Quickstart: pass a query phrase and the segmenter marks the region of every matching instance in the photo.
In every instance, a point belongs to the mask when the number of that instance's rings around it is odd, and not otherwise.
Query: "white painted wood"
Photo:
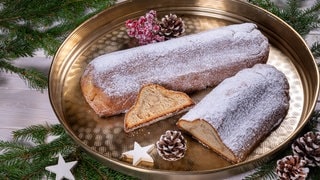
[[[3,140],[11,140],[11,131],[20,129],[31,125],[48,123],[53,124],[59,123],[51,107],[48,95],[47,89],[42,92],[29,88],[23,80],[17,75],[4,72],[0,72],[0,139]],[[36,52],[36,57],[24,58],[19,59],[15,60],[15,64],[20,67],[31,67],[43,72],[47,74],[51,63],[51,58],[45,56],[40,52]]]

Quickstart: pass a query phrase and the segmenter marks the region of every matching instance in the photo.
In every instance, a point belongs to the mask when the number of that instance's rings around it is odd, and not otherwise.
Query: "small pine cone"
[[[161,135],[161,136],[159,140],[156,144],[158,153],[163,159],[170,161],[175,161],[180,159],[184,157],[186,150],[186,141],[182,135],[180,131],[172,131],[168,130],[164,133],[166,134]]]
[[[308,132],[303,136],[295,140],[292,145],[293,154],[297,156],[299,156],[303,159],[306,160],[308,166],[313,166],[311,167],[320,166],[320,133]]]
[[[183,21],[181,18],[174,14],[168,14],[170,15],[165,15],[165,17],[163,17],[159,23],[160,29],[158,33],[160,36],[164,36],[166,40],[180,36],[185,30],[185,26]]]
[[[295,156],[289,155],[291,156],[287,156],[277,161],[277,165],[276,172],[280,180],[287,180],[292,179],[299,180],[303,180],[307,177],[309,172],[309,168],[305,166],[307,162],[299,157],[300,156]]]

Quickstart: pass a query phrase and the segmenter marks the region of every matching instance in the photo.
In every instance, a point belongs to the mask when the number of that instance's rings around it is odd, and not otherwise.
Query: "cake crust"
[[[256,25],[251,23],[243,23],[245,24],[232,25],[192,35],[185,36],[170,40],[106,54],[96,58],[88,64],[81,78],[81,86],[82,92],[87,102],[100,117],[106,116],[110,116],[126,112],[133,104],[137,96],[139,90],[144,84],[155,83],[169,89],[188,93],[215,86],[226,78],[234,75],[242,69],[253,66],[258,63],[264,63],[268,60],[269,48],[268,39],[258,30]]]
[[[258,64],[251,68],[245,69],[241,71],[234,76],[226,79],[216,87],[193,108],[177,121],[177,126],[188,132],[194,137],[202,143],[206,145],[232,163],[237,163],[245,160],[252,151],[263,139],[269,135],[272,130],[280,124],[285,117],[289,108],[289,84],[284,74],[271,65],[263,64]]]

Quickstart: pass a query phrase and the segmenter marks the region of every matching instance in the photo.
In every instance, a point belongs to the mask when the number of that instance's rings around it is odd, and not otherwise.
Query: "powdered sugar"
[[[232,63],[240,60],[232,58],[236,55],[241,59],[247,58],[253,55],[261,53],[268,45],[265,40],[255,28],[256,26],[252,24],[241,24],[243,25],[231,26],[218,30],[210,31],[195,35],[187,36],[161,43],[153,44],[107,54],[99,57],[91,62],[94,67],[94,74],[99,85],[108,93],[115,89],[121,93],[125,93],[126,91],[139,88],[142,82],[159,81],[159,82],[168,80],[168,79],[194,72],[205,71],[211,68],[218,67],[227,62]],[[248,41],[239,41],[239,37]],[[238,46],[239,43],[243,43],[243,46]],[[246,32],[238,35],[241,31]],[[249,37],[247,36],[255,36],[258,38]],[[112,81],[114,86],[110,85]],[[240,31],[236,33],[234,31]]]
[[[103,55],[93,60],[88,66],[84,75],[90,75],[96,87],[101,88],[107,96],[112,97],[116,96],[123,97],[135,95],[143,84],[152,83],[159,84],[169,89],[189,92],[203,89],[209,86],[217,85],[221,80],[231,76],[243,68],[250,67],[257,63],[264,63],[267,59],[269,51],[269,46],[267,38],[258,30],[255,24],[249,23],[233,25],[213,30],[166,41],[115,52]],[[127,98],[122,98],[124,102]],[[120,101],[116,104],[122,104]]]
[[[237,156],[241,158],[268,134],[284,118],[289,107],[289,101],[288,90],[289,86],[285,75],[272,66],[259,64],[252,68],[246,69],[241,71],[233,77],[226,79],[215,88],[191,110],[180,119],[191,121],[197,119],[201,119],[210,123],[217,131],[224,144]]]

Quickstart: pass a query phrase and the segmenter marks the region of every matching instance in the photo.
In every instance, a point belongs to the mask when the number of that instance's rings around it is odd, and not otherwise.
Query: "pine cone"
[[[302,159],[298,156],[294,156],[290,155],[291,156],[287,156],[277,161],[277,166],[276,171],[278,176],[280,180],[287,180],[292,179],[299,180],[303,180],[307,177],[310,169],[304,166],[308,163],[306,161]]]
[[[160,36],[164,36],[166,40],[180,36],[185,30],[185,26],[183,20],[179,17],[177,15],[169,13],[171,14],[169,15],[165,15],[165,17],[163,17],[159,23],[160,29],[158,33]]]
[[[316,166],[320,166],[320,133],[308,132],[303,136],[295,140],[293,144],[292,145],[293,154],[297,156],[299,156],[303,159],[307,161],[307,165],[310,166],[314,167]]]
[[[186,141],[182,135],[180,131],[172,131],[168,130],[164,135],[161,135],[160,139],[156,144],[159,155],[164,159],[170,161],[175,161],[180,159],[184,157],[186,150]]]

